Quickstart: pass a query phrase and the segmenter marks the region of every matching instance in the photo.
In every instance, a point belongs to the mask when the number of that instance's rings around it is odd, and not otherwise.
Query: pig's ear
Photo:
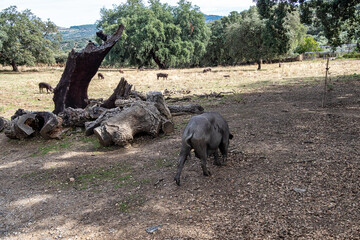
[[[233,139],[233,136],[230,132],[229,137],[229,139]]]

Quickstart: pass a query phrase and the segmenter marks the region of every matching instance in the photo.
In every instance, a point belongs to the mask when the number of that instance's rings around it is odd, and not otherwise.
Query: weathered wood
[[[165,101],[164,97],[162,93],[157,91],[150,91],[152,92],[148,92],[146,96],[147,96],[147,100],[146,101],[155,103],[155,105],[156,107],[163,116],[165,119],[170,120],[172,119],[172,116],[170,111]]]
[[[96,120],[92,121],[85,122],[85,134],[88,136],[93,134],[96,127],[100,126],[102,122],[118,114],[123,110],[119,108],[111,108],[113,109],[108,109],[101,114]]]
[[[183,115],[188,114],[200,114],[204,112],[204,108],[198,104],[190,104],[186,105],[169,105],[167,106],[173,116]]]
[[[54,91],[54,95],[53,100],[55,104],[55,108],[53,112],[57,114],[63,111],[66,107],[79,108],[85,108],[87,104],[88,94],[87,94],[89,83],[96,73],[104,58],[114,45],[119,41],[124,29],[124,25],[120,25],[114,35],[113,35],[105,41],[103,45],[97,46],[90,42],[84,49],[77,53],[74,49],[69,53],[65,69],[59,82]]]
[[[10,122],[10,120],[3,117],[0,117],[0,131],[1,133],[4,129],[5,128],[8,126],[9,126]]]
[[[136,102],[130,107],[125,109],[118,114],[101,123],[101,125],[93,130],[98,139],[101,145],[106,146],[114,144],[121,146],[125,146],[126,145],[133,140],[134,135],[141,133],[146,133],[151,135],[155,137],[159,134],[161,127],[162,122],[160,113],[156,107],[154,103],[148,102]]]
[[[110,108],[114,108],[116,107],[115,102],[118,99],[128,99],[131,92],[132,85],[130,84],[122,77],[119,83],[115,89],[112,95],[106,100],[104,102],[101,106],[102,107],[110,109]]]
[[[54,114],[49,112],[37,111],[32,112],[19,109],[11,119],[12,119],[10,123],[5,129],[4,132],[7,137],[14,139],[22,139],[33,136],[39,133],[44,139],[60,138],[62,119],[58,117]]]
[[[63,120],[63,126],[66,127],[83,127],[85,126],[85,122],[92,121],[100,116],[103,112],[107,110],[106,108],[99,107],[95,105],[96,106],[87,107],[84,109],[79,108],[75,109],[70,107],[65,109],[57,116],[61,117]]]

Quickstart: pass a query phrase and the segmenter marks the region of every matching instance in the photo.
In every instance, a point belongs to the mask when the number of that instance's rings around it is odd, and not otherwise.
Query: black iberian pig
[[[47,94],[50,90],[50,92],[53,92],[54,89],[51,87],[51,85],[45,82],[40,82],[39,85],[39,92],[41,93],[43,92],[43,88],[44,88],[47,90]]]
[[[207,158],[211,153],[215,155],[215,165],[221,165],[225,162],[227,155],[229,143],[229,139],[233,139],[233,135],[230,133],[228,125],[226,121],[219,113],[213,112],[208,112],[192,117],[186,127],[182,136],[182,144],[178,162],[178,167],[175,179],[177,185],[180,185],[180,176],[185,162],[188,156],[190,157],[190,150],[194,148],[195,156],[201,160],[201,167],[205,176],[211,175],[206,166]],[[218,147],[220,149],[222,156],[222,163],[219,161],[217,151]]]

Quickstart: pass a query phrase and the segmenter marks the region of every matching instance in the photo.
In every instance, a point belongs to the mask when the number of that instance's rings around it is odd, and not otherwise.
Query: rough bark
[[[172,115],[165,101],[164,97],[161,92],[156,91],[152,91],[147,93],[147,101],[149,102],[153,102],[160,113],[161,114],[162,124],[162,131],[166,134],[168,134],[174,131],[174,125],[172,121]]]
[[[141,133],[146,133],[156,137],[159,133],[162,125],[161,116],[160,112],[156,108],[154,103],[148,102],[136,102],[130,107],[125,109],[118,114],[112,117],[107,120],[102,122],[101,126],[94,129],[95,134],[99,140],[100,144],[104,146],[108,146],[114,144],[121,146],[125,146],[126,145],[133,140],[134,135]]]
[[[74,49],[70,52],[67,60],[65,69],[59,82],[54,91],[54,95],[53,100],[55,104],[55,108],[53,112],[57,114],[63,111],[66,107],[79,108],[85,108],[87,104],[88,94],[87,94],[89,83],[96,73],[103,59],[111,49],[119,40],[124,29],[124,25],[120,25],[114,35],[113,35],[105,41],[103,45],[97,46],[91,42],[85,47],[86,48],[77,53]]]
[[[152,92],[148,92],[146,96],[147,98],[147,100],[146,101],[155,103],[155,105],[156,107],[163,116],[165,118],[169,120],[173,119],[170,111],[161,92],[155,91],[150,91]]]
[[[114,108],[116,107],[115,102],[118,99],[128,99],[131,92],[132,85],[130,84],[122,77],[118,85],[111,96],[106,100],[104,102],[101,106],[102,107],[110,109],[110,108]]]
[[[9,125],[5,128],[4,132],[7,137],[14,139],[22,139],[33,136],[39,134],[46,139],[50,139],[54,138],[59,139],[61,131],[62,119],[58,117],[53,113],[40,111],[36,112],[25,111],[20,108],[11,119],[12,119]]]
[[[96,106],[92,106],[84,109],[79,108],[75,109],[70,107],[65,109],[65,110],[57,115],[63,119],[63,126],[66,127],[75,127],[73,126],[80,127],[84,127],[86,122],[94,120],[98,118],[100,115],[108,109]]]
[[[2,132],[8,125],[9,127],[10,121],[11,120],[1,117],[0,117],[0,132]]]
[[[201,106],[197,104],[189,104],[187,105],[168,105],[168,107],[172,115],[175,116],[189,114],[200,114],[204,112],[204,108]]]
[[[114,108],[112,109],[108,109],[101,114],[97,119],[93,121],[85,122],[85,134],[88,136],[93,134],[95,128],[100,126],[102,122],[118,114],[123,110],[119,108]]]

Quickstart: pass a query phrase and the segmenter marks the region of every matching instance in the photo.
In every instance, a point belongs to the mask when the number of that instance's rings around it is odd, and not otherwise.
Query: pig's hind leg
[[[207,168],[207,153],[206,146],[202,146],[195,150],[196,154],[196,155],[201,161],[201,166],[203,171],[203,175],[208,176],[212,175],[211,174],[209,170]]]
[[[228,151],[228,143],[224,143],[222,142],[219,147],[220,151],[222,155],[222,163],[219,164],[221,165],[225,165],[226,163]]]
[[[219,161],[218,150],[215,150],[214,155],[213,153],[214,157],[214,165],[220,166],[224,165]]]
[[[182,146],[179,157],[178,161],[178,165],[177,172],[174,179],[175,180],[177,185],[180,186],[180,176],[185,163],[187,159],[187,157],[191,158],[190,154],[191,148],[190,146]]]

